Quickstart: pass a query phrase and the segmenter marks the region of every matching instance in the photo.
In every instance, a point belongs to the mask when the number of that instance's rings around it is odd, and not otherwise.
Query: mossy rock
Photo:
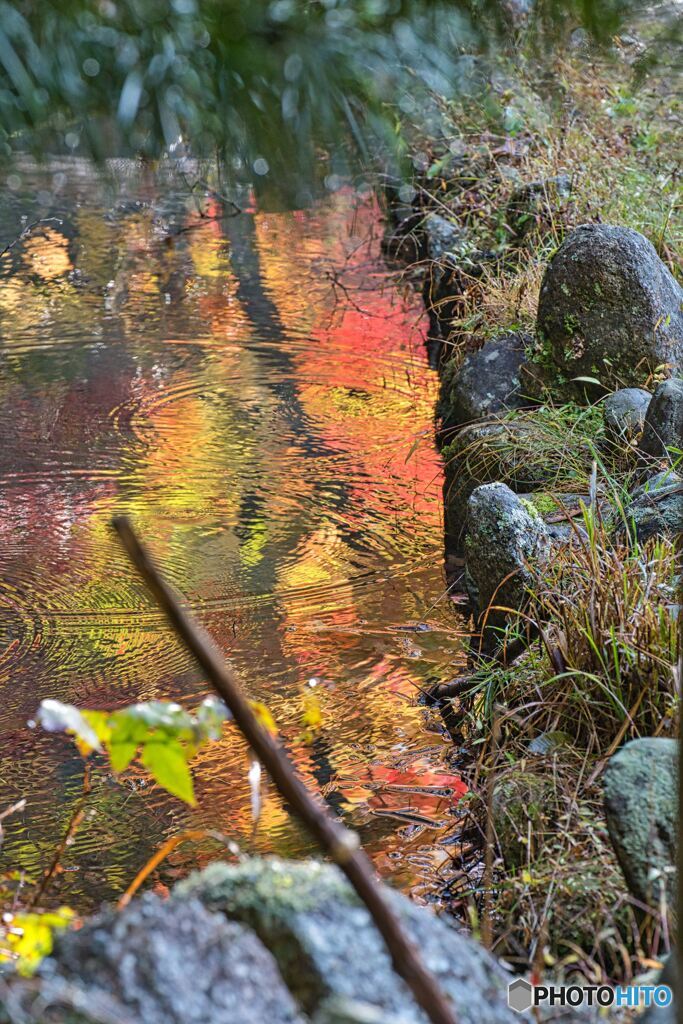
[[[536,490],[552,477],[553,469],[544,453],[536,457],[533,451],[533,426],[526,422],[513,422],[494,421],[468,426],[459,431],[452,442],[441,451],[444,464],[444,493],[446,546],[448,550],[460,550],[463,544],[467,520],[468,501],[475,489],[484,484],[502,481],[514,492],[523,493]]]
[[[198,897],[211,911],[219,911],[254,929],[276,958],[282,976],[305,1012],[313,1015],[334,998],[365,1003],[408,1024],[427,1024],[404,983],[393,970],[386,947],[367,911],[337,868],[314,861],[287,862],[274,858],[252,858],[236,864],[215,864],[176,886],[173,901]],[[385,887],[386,896],[423,958],[453,1002],[461,1024],[479,1024],[483,1020],[496,1024],[513,1024],[514,1016],[506,1005],[507,976],[488,952],[429,911]]]

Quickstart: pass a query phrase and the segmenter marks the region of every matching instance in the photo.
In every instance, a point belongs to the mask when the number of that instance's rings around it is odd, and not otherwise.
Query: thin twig
[[[85,815],[85,805],[92,789],[89,765],[86,761],[84,772],[82,792],[74,808],[65,833],[54,854],[51,863],[44,873],[43,877],[34,892],[29,903],[30,910],[39,904],[58,869],[64,854],[81,824]]]
[[[359,846],[357,836],[334,819],[318,801],[313,798],[298,776],[281,746],[259,723],[243,691],[237,674],[225,660],[211,639],[183,607],[177,595],[161,576],[126,517],[118,517],[112,523],[128,554],[173,628],[193,655],[209,680],[232,714],[234,721],[273,780],[281,796],[334,862],[344,872],[367,909],[386,943],[394,968],[410,988],[418,1004],[433,1024],[455,1024],[456,1020],[453,1009],[434,977],[426,968],[417,950],[408,937],[377,882],[371,862]]]

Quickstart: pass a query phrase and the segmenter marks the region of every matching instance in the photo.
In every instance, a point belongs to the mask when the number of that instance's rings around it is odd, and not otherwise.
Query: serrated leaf
[[[112,743],[109,747],[109,753],[111,766],[114,772],[118,773],[124,771],[129,765],[135,756],[138,748],[138,743],[127,743]]]
[[[77,708],[53,699],[42,700],[38,714],[38,719],[42,727],[48,732],[65,732],[75,736],[79,742],[79,750],[86,755],[94,750],[101,750],[101,743],[94,728]]]
[[[141,761],[158,783],[171,794],[194,806],[195,800],[192,776],[187,761],[185,751],[177,741],[170,740],[165,742],[149,742],[144,745],[141,756]]]

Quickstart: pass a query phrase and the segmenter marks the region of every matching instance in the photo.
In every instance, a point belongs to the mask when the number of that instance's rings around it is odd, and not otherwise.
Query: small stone
[[[669,449],[683,450],[683,378],[677,377],[665,381],[659,384],[654,393],[650,402],[639,447],[640,452],[644,461],[670,459]]]
[[[528,439],[533,436],[533,423],[494,422],[471,424],[459,430],[452,442],[442,449],[444,464],[444,494],[446,547],[449,552],[460,551],[464,539],[468,514],[468,500],[475,489],[484,484],[503,481],[516,493],[531,492],[546,482],[553,471],[544,455],[534,456]]]
[[[437,260],[446,253],[460,249],[465,239],[465,233],[456,224],[439,214],[431,212],[424,217],[421,230],[425,233],[427,254],[430,259]]]
[[[634,491],[624,508],[624,518],[618,522],[616,534],[628,534],[641,543],[652,537],[661,535],[674,536],[683,532],[683,478],[672,470],[661,472],[652,477]]]
[[[678,755],[678,742],[672,739],[642,738],[628,742],[609,760],[604,777],[604,805],[610,837],[629,889],[636,898],[648,906],[659,909],[661,895],[665,894],[669,907],[675,908],[676,892],[675,870],[677,841]]]
[[[625,388],[616,391],[607,396],[603,404],[603,416],[606,436],[614,443],[629,443],[638,438],[643,430],[647,413],[652,397],[651,393],[641,388]]]

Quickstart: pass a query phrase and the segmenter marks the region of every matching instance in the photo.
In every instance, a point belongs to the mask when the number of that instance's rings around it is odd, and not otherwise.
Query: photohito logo
[[[521,1013],[533,1007],[546,1006],[575,1007],[589,1006],[634,1008],[639,1007],[665,1007],[672,1004],[672,989],[666,985],[636,985],[615,987],[591,985],[533,985],[521,978],[510,983],[508,987],[508,1003],[510,1008]]]

